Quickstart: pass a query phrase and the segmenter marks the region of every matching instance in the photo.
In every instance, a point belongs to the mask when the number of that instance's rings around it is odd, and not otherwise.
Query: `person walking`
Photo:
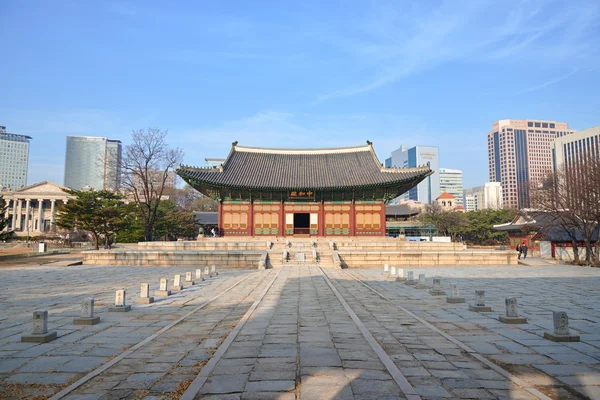
[[[521,246],[522,245],[518,244],[517,243],[516,250],[518,253],[518,259],[522,258],[521,257]]]
[[[528,247],[526,243],[523,243],[521,246],[521,250],[523,253],[523,258],[526,259],[528,250]]]

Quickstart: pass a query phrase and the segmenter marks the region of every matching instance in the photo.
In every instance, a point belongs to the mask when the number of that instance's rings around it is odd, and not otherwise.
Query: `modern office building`
[[[0,190],[16,190],[26,186],[27,181],[29,150],[29,142],[32,138],[28,136],[10,133],[6,132],[6,126],[0,126]]]
[[[463,205],[463,175],[461,170],[444,168],[440,168],[439,172],[440,192],[446,192],[454,196],[458,205]]]
[[[526,208],[530,207],[529,192],[529,186],[535,184],[543,179],[546,174],[552,170],[552,157],[551,146],[554,139],[574,133],[569,127],[567,123],[543,120],[500,120],[493,123],[492,129],[488,134],[489,177],[491,182],[501,182],[504,207],[513,208]]]
[[[225,163],[226,159],[222,158],[205,158],[204,168],[219,168]]]
[[[415,187],[411,189],[395,200],[393,203],[404,200],[412,200],[427,204],[434,202],[440,196],[440,183],[439,152],[438,147],[432,146],[417,146],[410,148],[403,146],[392,152],[390,157],[385,160],[385,168],[414,168],[426,165],[433,171],[433,174],[427,177]]]
[[[499,209],[503,208],[503,203],[502,186],[500,182],[488,182],[484,185],[464,190],[464,202],[466,212],[486,209]]]
[[[118,140],[113,140],[102,137],[72,136],[67,136],[66,148],[64,186],[72,189],[79,190],[86,188],[97,190],[103,189],[117,191],[120,186],[120,177],[121,173],[120,168],[122,153],[122,143]]]
[[[556,170],[566,163],[567,166],[583,161],[587,158],[591,157],[596,158],[600,158],[600,125],[592,128],[586,129],[567,136],[560,137],[554,140],[552,144],[552,154],[553,168]]]

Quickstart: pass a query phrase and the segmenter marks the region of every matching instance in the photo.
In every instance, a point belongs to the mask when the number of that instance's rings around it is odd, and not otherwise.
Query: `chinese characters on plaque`
[[[290,191],[289,194],[289,198],[291,199],[295,199],[314,200],[315,198],[315,193],[312,191]]]

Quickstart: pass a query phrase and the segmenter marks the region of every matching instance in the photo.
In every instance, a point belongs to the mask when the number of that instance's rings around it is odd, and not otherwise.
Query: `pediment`
[[[53,194],[56,195],[69,196],[62,190],[67,188],[63,186],[50,181],[43,181],[22,188],[14,192],[14,194],[18,194],[20,196],[30,196],[33,198],[37,195],[49,195]]]

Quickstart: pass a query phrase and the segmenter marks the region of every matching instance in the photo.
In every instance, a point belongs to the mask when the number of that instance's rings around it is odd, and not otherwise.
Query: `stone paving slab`
[[[432,277],[442,277],[442,290],[449,290],[450,284],[456,284],[467,300],[466,304],[447,304],[444,299],[440,299],[396,282],[388,281],[378,270],[353,270],[357,276],[387,297],[465,344],[482,355],[495,362],[554,398],[562,396],[577,398],[583,394],[591,398],[600,398],[596,393],[600,383],[600,343],[594,341],[600,333],[600,291],[596,290],[600,282],[600,270],[586,267],[560,266],[527,267],[523,266],[507,267],[496,268],[452,267],[404,268],[415,273],[427,273],[429,283]],[[583,336],[580,343],[556,343],[543,339],[543,331],[552,330],[552,313],[555,309],[568,312],[571,330]],[[518,297],[519,314],[529,319],[527,324],[509,326],[498,321],[498,315],[504,315],[504,301],[505,297]],[[468,311],[468,303],[474,301],[475,289],[484,289],[486,293],[486,304],[492,307],[493,313],[479,313]],[[567,382],[561,381],[560,376],[573,376],[582,369],[597,379],[572,379]]]
[[[246,276],[257,272],[250,270],[221,270],[219,276],[189,288],[178,294],[149,305],[134,305],[129,313],[108,313],[107,308],[114,300],[114,290],[121,288],[127,289],[127,303],[133,304],[133,300],[139,295],[140,283],[149,283],[152,291],[158,288],[159,279],[163,277],[172,278],[175,273],[186,273],[175,267],[103,267],[89,266],[55,267],[50,265],[34,267],[8,267],[2,269],[6,289],[0,295],[0,398],[23,397],[23,393],[32,389],[32,385],[41,385],[49,395],[103,364],[133,345],[140,342],[188,312],[194,307],[191,303],[205,301]],[[59,337],[54,341],[44,344],[20,343],[20,336],[31,331],[31,314],[36,309],[49,309],[49,329],[57,330]],[[95,297],[95,314],[101,317],[101,322],[93,326],[82,326],[72,325],[73,318],[80,316],[79,304],[85,297]]]

